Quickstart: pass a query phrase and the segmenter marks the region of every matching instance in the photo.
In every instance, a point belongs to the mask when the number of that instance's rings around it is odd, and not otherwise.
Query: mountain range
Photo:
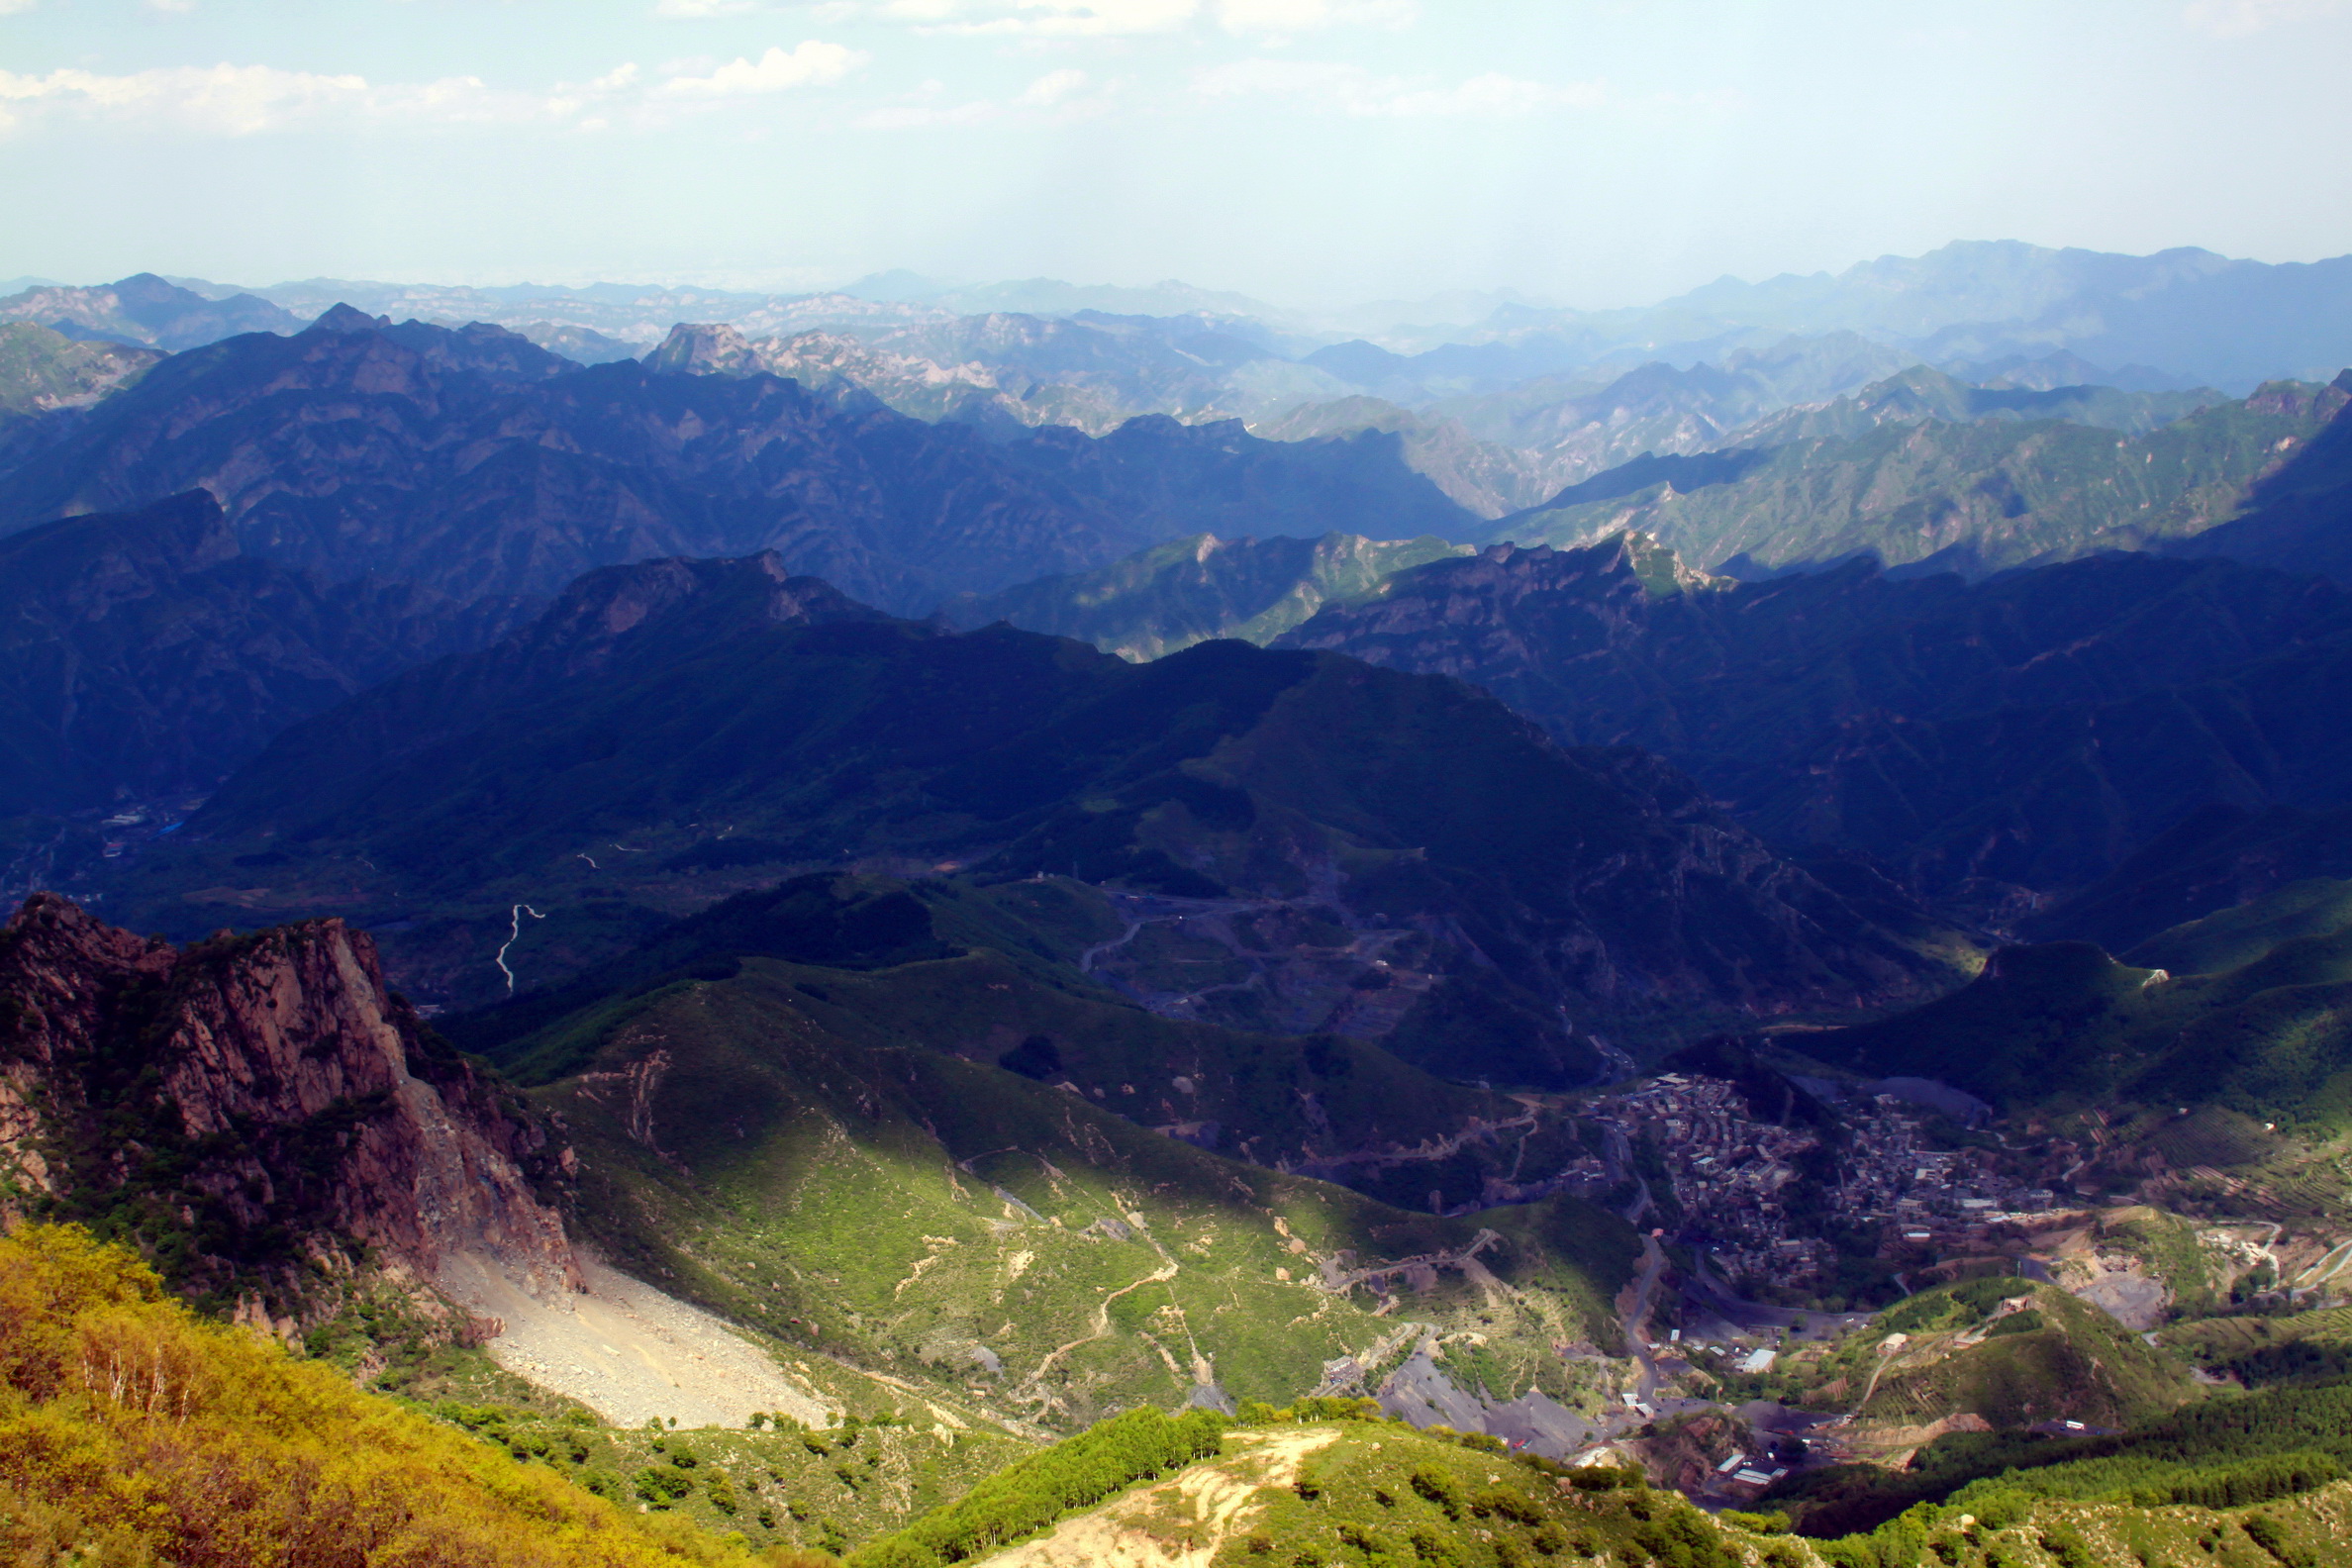
[[[2110,367],[2104,375],[2062,377],[2150,389],[2166,375],[2245,391],[2266,378],[2322,378],[2352,359],[2344,313],[2352,271],[2345,258],[2280,265],[2229,258],[2190,246],[2139,256],[2005,242],[1957,242],[1917,257],[1880,256],[1835,273],[1788,274],[1752,283],[1727,277],[1654,305],[1596,311],[1558,308],[1505,292],[1298,310],[1172,281],[1146,288],[1092,287],[1043,278],[977,286],[886,272],[851,281],[835,292],[793,296],[622,284],[474,288],[322,279],[248,287],[144,274],[107,287],[142,310],[149,298],[169,298],[179,313],[254,298],[304,321],[344,300],[372,313],[408,313],[432,320],[573,326],[649,347],[677,321],[724,322],[753,336],[833,326],[857,318],[898,323],[985,315],[1209,317],[1257,322],[1300,342],[1300,353],[1356,339],[1407,356],[1448,343],[1499,345],[1529,365],[1513,378],[1577,371],[1616,358],[1714,358],[1796,335],[1853,333],[1937,366],[1968,364],[1997,376],[2052,356]],[[108,320],[106,292],[38,284],[0,304],[0,316],[46,320],[39,311]],[[253,321],[241,330],[286,330],[280,321]]]
[[[966,425],[931,425],[869,405],[847,409],[774,376],[666,375],[630,361],[581,369],[502,329],[395,326],[346,309],[289,339],[252,333],[172,358],[8,472],[0,529],[81,512],[126,510],[199,487],[218,495],[247,553],[343,581],[368,573],[418,582],[468,601],[491,595],[548,596],[587,567],[661,553],[725,554],[766,547],[887,607],[925,613],[950,592],[989,590],[1049,571],[1098,565],[1163,538],[1226,526],[1238,515],[1317,533],[1377,517],[1402,536],[1460,532],[1468,519],[1377,437],[1299,445],[1260,441],[1230,424],[1189,428],[1167,419],[1131,421],[1100,443],[1063,430],[994,443]]]
[[[953,1561],[1649,1562],[1700,1568],[2308,1566],[2340,1554],[2352,1485],[2352,371],[2338,375],[2341,270],[1993,245],[1585,314],[1502,296],[1429,302],[1425,331],[1202,293],[875,277],[828,296],[656,289],[32,284],[0,313],[0,1545],[31,1560],[373,1559],[939,1565]]]
[[[1861,264],[1840,277],[1721,283],[1644,311],[1559,312],[1498,297],[1484,322],[1429,301],[1443,329],[1399,327],[1340,341],[1303,316],[1172,284],[1145,291],[1089,290],[1043,280],[974,290],[902,275],[877,276],[831,295],[779,296],[613,285],[474,289],[312,281],[251,291],[146,274],[94,289],[39,284],[0,303],[0,316],[81,337],[185,348],[244,330],[289,334],[346,297],[370,312],[411,312],[441,325],[493,322],[581,364],[608,364],[647,352],[664,371],[763,368],[839,399],[864,393],[919,419],[975,424],[999,440],[1060,424],[1103,435],[1149,413],[1198,423],[1239,418],[1276,440],[1380,436],[1456,506],[1485,519],[1522,513],[1606,469],[1642,456],[1862,436],[1888,423],[2048,417],[2135,432],[2221,398],[2200,381],[2247,390],[2258,375],[2181,346],[2184,312],[2253,313],[2268,341],[2300,346],[2266,368],[2322,380],[2352,355],[2327,336],[2341,311],[2327,267],[2274,269],[2184,250],[2142,259],[1996,244]],[[2111,340],[2074,338],[2112,317],[2166,335],[2168,371],[2106,354]],[[918,608],[861,581],[856,590],[906,611]],[[2109,390],[2034,400],[2069,386]],[[1961,384],[1931,384],[1928,365]]]

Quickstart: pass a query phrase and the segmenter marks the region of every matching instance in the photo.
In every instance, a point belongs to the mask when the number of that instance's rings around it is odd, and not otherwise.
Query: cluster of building
[[[1847,1157],[1840,1161],[1834,1208],[1844,1220],[1893,1226],[1897,1242],[1928,1243],[1950,1239],[1968,1228],[2045,1213],[2057,1205],[2054,1191],[2006,1175],[1992,1149],[1937,1150],[1924,1146],[1919,1110],[1904,1100],[1882,1094],[1848,1103],[1844,1119],[1853,1136]]]
[[[1632,1143],[1648,1142],[1663,1163],[1673,1203],[1685,1219],[1685,1237],[1708,1244],[1715,1269],[1728,1280],[1800,1286],[1827,1277],[1836,1269],[1837,1250],[1822,1234],[1832,1224],[1877,1232],[1886,1256],[1950,1243],[1981,1227],[2047,1212],[2057,1203],[2053,1191],[2009,1176],[1992,1149],[1931,1149],[1923,1133],[1925,1111],[1888,1093],[1850,1097],[1839,1106],[1847,1136],[1823,1182],[1800,1193],[1801,1159],[1823,1142],[1813,1128],[1758,1120],[1734,1083],[1698,1075],[1667,1072],[1634,1090],[1598,1101],[1591,1115]]]
[[[1667,1072],[1638,1089],[1603,1099],[1592,1115],[1635,1144],[1647,1140],[1663,1161],[1669,1193],[1652,1192],[1653,1200],[1668,1197],[1696,1231],[1703,1231],[1713,1245],[1715,1267],[1728,1277],[1810,1278],[1834,1263],[1834,1251],[1815,1237],[1796,1233],[1788,1213],[1789,1191],[1800,1175],[1795,1161],[1821,1141],[1813,1131],[1757,1120],[1734,1084],[1714,1078]]]

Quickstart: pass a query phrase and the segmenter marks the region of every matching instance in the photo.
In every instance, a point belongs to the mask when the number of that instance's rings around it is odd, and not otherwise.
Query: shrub
[[[1444,1473],[1424,1464],[1417,1468],[1410,1477],[1410,1483],[1415,1492],[1440,1509],[1447,1519],[1459,1521],[1462,1512],[1462,1496],[1456,1483]]]

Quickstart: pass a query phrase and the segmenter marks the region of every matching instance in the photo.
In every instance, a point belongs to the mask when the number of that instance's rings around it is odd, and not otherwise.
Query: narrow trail
[[[1091,946],[1081,953],[1078,965],[1081,973],[1092,974],[1095,963],[1104,955],[1125,946],[1133,939],[1147,922],[1142,919],[1129,915],[1125,917],[1126,927],[1121,935],[1116,938]]]
[[[1108,1294],[1096,1308],[1094,1331],[1050,1351],[1024,1380],[1022,1387],[1026,1390],[1037,1385],[1060,1358],[1083,1345],[1108,1337],[1110,1333],[1109,1307],[1114,1300],[1145,1285],[1172,1280],[1180,1270],[1172,1260],[1158,1270]]]
[[[1656,1238],[1643,1235],[1644,1253],[1641,1272],[1633,1291],[1633,1298],[1621,1316],[1626,1353],[1638,1364],[1637,1395],[1644,1401],[1654,1401],[1658,1384],[1658,1376],[1644,1327],[1650,1313],[1656,1286],[1667,1260]]]
[[[1849,1417],[1858,1419],[1869,1403],[1875,1392],[1876,1385],[1885,1371],[1900,1355],[1900,1349],[1890,1349],[1882,1344],[1876,1364],[1862,1394],[1853,1407]]]
[[[547,918],[527,904],[515,904],[512,913],[512,925],[509,938],[497,950],[494,961],[505,978],[507,991],[510,996],[514,994],[516,987],[516,977],[505,961],[506,955],[520,935],[520,919],[528,912],[536,921]]]

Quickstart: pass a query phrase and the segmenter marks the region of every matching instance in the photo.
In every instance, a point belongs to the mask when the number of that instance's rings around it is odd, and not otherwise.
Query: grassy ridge
[[[1256,1408],[1240,1429],[1198,1413],[1176,1421],[1149,1411],[1121,1417],[1006,1470],[962,1501],[853,1554],[849,1568],[929,1568],[981,1558],[1105,1499],[1119,1497],[1090,1545],[1118,1550],[1123,1562],[1163,1556],[1218,1563],[1527,1568],[1546,1561],[1653,1563],[1679,1568],[1740,1568],[1751,1562],[1798,1568],[1811,1560],[1800,1542],[1757,1534],[1768,1522],[1735,1515],[1714,1521],[1672,1493],[1651,1491],[1636,1471],[1603,1467],[1571,1471],[1539,1459],[1506,1457],[1495,1439],[1392,1422],[1350,1401],[1308,1401],[1293,1409]],[[1205,1503],[1222,1482],[1240,1482],[1248,1500],[1221,1514]],[[1166,1475],[1157,1487],[1128,1490]]]

